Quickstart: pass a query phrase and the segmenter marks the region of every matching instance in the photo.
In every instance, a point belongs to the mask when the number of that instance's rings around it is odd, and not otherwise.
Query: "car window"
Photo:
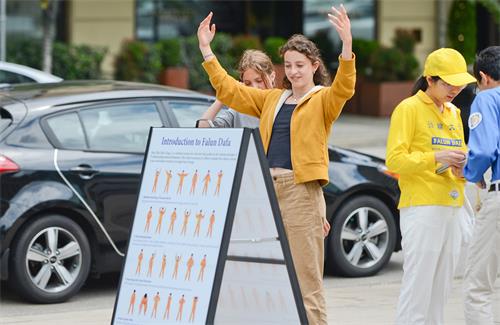
[[[57,139],[59,143],[63,148],[68,149],[77,149],[81,150],[86,149],[85,136],[78,116],[76,112],[72,112],[66,114],[58,115],[47,119],[47,124]]]
[[[0,133],[4,131],[9,126],[12,124],[12,119],[13,121],[12,115],[5,109],[1,107],[0,108]]]
[[[169,109],[170,107],[175,116],[177,120],[180,127],[194,127],[197,120],[201,118],[202,114],[208,109],[209,105],[205,103],[201,103],[182,101],[173,101],[168,103]]]
[[[82,110],[79,113],[87,135],[89,148],[90,150],[107,151],[132,152],[145,152],[150,126],[158,127],[163,126],[158,110],[154,103],[131,103],[125,104],[108,106]]]
[[[36,81],[23,75],[11,72],[10,71],[0,70],[0,84],[5,83],[10,84],[23,83],[27,83],[34,82]]]

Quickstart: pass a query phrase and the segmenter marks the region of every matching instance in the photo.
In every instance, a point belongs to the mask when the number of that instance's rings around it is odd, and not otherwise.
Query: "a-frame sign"
[[[141,185],[134,219],[112,318],[112,324],[308,324],[306,314],[265,156],[258,131],[247,129],[226,129],[152,128],[143,165]]]

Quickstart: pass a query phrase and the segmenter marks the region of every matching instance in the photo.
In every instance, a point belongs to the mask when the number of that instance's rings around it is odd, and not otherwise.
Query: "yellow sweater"
[[[463,205],[465,179],[454,177],[450,168],[441,174],[437,174],[436,169],[442,164],[436,164],[434,154],[435,150],[457,150],[466,151],[464,140],[462,122],[460,116],[460,110],[450,103],[445,103],[444,112],[440,113],[431,98],[420,90],[417,94],[404,100],[397,106],[392,114],[387,146],[386,164],[390,170],[400,175],[399,182],[401,193],[399,208],[423,205],[439,205],[459,207]]]
[[[355,60],[346,60],[340,59],[340,65],[334,81],[330,87],[317,86],[303,96],[297,105],[292,115],[290,125],[291,157],[295,183],[302,183],[318,179],[323,186],[328,183],[328,139],[332,124],[338,117],[346,101],[354,94],[355,78]],[[276,89],[262,90],[246,86],[229,76],[216,59],[203,62],[204,67],[208,74],[212,85],[216,91],[217,98],[226,105],[240,112],[260,118],[260,131],[265,152],[268,150],[275,118],[282,105],[291,94],[291,90]]]

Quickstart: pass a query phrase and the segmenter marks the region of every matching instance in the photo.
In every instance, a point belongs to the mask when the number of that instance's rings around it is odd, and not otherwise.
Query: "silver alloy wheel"
[[[347,261],[357,268],[367,268],[371,267],[381,260],[387,250],[389,241],[389,232],[387,223],[381,213],[375,209],[368,207],[361,207],[351,212],[343,224],[340,238],[341,242],[342,252]]]
[[[26,269],[29,276],[34,285],[45,292],[54,293],[63,291],[74,283],[80,271],[82,264],[82,255],[80,245],[74,236],[65,229],[58,227],[50,227],[44,229],[35,235],[28,247],[26,254]]]

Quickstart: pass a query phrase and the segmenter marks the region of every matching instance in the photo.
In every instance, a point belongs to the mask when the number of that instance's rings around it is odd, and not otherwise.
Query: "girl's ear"
[[[270,82],[269,84],[270,86],[270,88],[274,88],[276,83],[276,72],[274,71],[272,71],[270,75],[269,74],[268,78]]]
[[[319,61],[315,61],[312,66],[313,66],[314,73],[316,72],[319,67],[320,63]]]

